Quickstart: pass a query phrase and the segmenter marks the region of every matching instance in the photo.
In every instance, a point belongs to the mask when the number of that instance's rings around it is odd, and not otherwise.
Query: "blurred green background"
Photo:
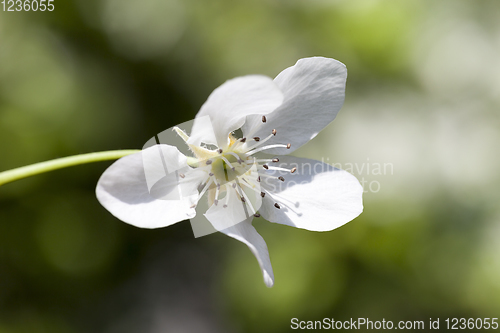
[[[0,333],[166,332],[289,332],[291,317],[306,320],[364,318],[395,321],[441,319],[452,317],[500,317],[500,210],[499,206],[500,82],[500,2],[496,0],[136,0],[55,0],[54,12],[0,12],[0,170],[79,153],[117,149],[139,149],[153,135],[182,122],[192,119],[211,91],[227,79],[246,74],[263,74],[273,77],[300,58],[318,55],[337,59],[346,64],[349,72],[345,105],[336,120],[313,141],[294,155],[324,160],[344,167],[365,183],[364,212],[359,218],[332,232],[317,233],[259,221],[254,223],[268,244],[276,279],[273,289],[265,288],[256,260],[246,246],[219,233],[194,240],[188,221],[159,230],[143,230],[129,226],[111,216],[96,200],[93,188],[110,161],[60,170],[0,187]],[[377,173],[376,164],[391,166]]]

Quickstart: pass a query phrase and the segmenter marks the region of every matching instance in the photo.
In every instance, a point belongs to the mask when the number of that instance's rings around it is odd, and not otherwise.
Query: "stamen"
[[[250,133],[244,133],[248,136],[246,137],[251,137],[253,135],[258,131],[261,126],[257,125],[259,126],[255,126],[252,131],[248,132]],[[266,123],[267,119],[266,116],[262,116],[261,121],[262,119],[262,123]]]
[[[280,161],[279,160],[278,158],[274,158],[273,160],[272,158],[272,162],[276,163]]]
[[[254,137],[253,139],[257,142],[261,141],[260,140],[260,137]]]
[[[209,174],[210,177],[214,176],[214,175],[211,171]]]
[[[236,188],[237,184],[235,183],[233,183],[232,186],[234,188]]]
[[[258,213],[254,214],[253,216],[257,218],[261,217],[262,216]]]
[[[248,188],[252,190],[257,193],[260,193],[259,190],[256,189],[254,184],[254,186],[253,186],[248,183],[249,182],[245,180],[245,182],[239,184],[245,185]]]
[[[245,143],[246,142],[246,138],[244,137],[245,138],[241,138],[240,141],[241,143]]]
[[[260,194],[263,199],[265,196],[265,192],[261,192]]]
[[[278,171],[290,172],[290,170],[285,168],[270,166],[269,165],[267,169],[266,167],[266,169]]]
[[[220,154],[224,153],[223,152],[223,149],[219,149],[216,151]]]
[[[276,136],[277,132],[276,129],[273,129],[272,132],[273,136]]]
[[[256,173],[260,176],[257,177],[257,181],[260,181],[260,177],[271,178],[276,179],[276,177],[274,175],[265,173],[260,173],[257,171],[253,171],[250,173]],[[284,169],[282,170],[288,171],[290,170]],[[268,167],[271,169],[274,167]]]
[[[282,197],[277,194],[265,189],[266,188],[262,188],[262,190],[269,198],[269,199],[274,201],[275,202],[274,207],[280,210],[283,206],[284,207],[294,213],[298,216],[300,216],[303,214],[301,212],[297,210],[298,204],[299,206],[298,202],[293,202],[287,199]]]
[[[247,159],[246,164],[263,163],[267,163],[272,162],[272,159],[251,159],[253,160],[248,160]]]
[[[262,140],[261,141],[259,137],[259,140],[260,142],[253,145],[247,148],[246,150],[249,151],[263,144],[274,136],[275,135],[271,134],[269,136]]]
[[[211,177],[206,184],[203,189],[200,193],[198,197],[198,200],[200,200],[208,189],[211,184],[212,184],[213,180]]]
[[[265,170],[269,169],[269,166],[265,164],[263,165],[262,165],[264,169],[267,169]]]
[[[225,184],[226,191],[225,204],[224,203],[223,208],[227,208],[229,200],[230,193],[228,185],[229,184]]]
[[[233,152],[228,152],[228,154],[230,154],[234,156],[235,157],[236,157],[238,163],[240,164],[244,161],[240,158],[240,156]]]
[[[285,207],[297,215],[300,216],[303,214],[295,209],[295,207],[299,207],[297,202],[293,202],[285,198],[281,197],[275,193],[272,193],[264,189],[262,190],[266,191],[270,198],[276,201],[276,203],[280,202],[279,203],[278,205],[280,209],[283,205]]]
[[[235,166],[234,168],[231,163],[223,156],[221,157],[226,164],[234,171],[235,170]]]
[[[210,164],[208,165],[204,165],[197,168],[196,169],[201,171],[202,170],[208,172],[209,172],[209,170],[213,167],[211,166],[210,165],[212,163],[208,163]]]
[[[288,143],[286,146],[287,149],[290,149],[291,147],[291,143]]]
[[[196,204],[192,204],[190,207],[191,209],[196,207]]]
[[[206,161],[206,165],[208,165],[212,164],[213,161],[209,159],[209,160]]]
[[[279,176],[278,179],[284,182],[285,180],[283,176]]]
[[[298,169],[295,167],[291,169],[290,172],[293,173]]]
[[[253,206],[251,202],[248,198],[247,196],[241,187],[239,187],[241,193],[240,194],[242,195],[241,200],[244,204],[245,202],[248,207],[249,207],[253,214],[257,213]]]
[[[218,204],[218,200],[220,188],[220,184],[218,182],[216,186],[216,191],[214,203],[216,205]]]
[[[179,177],[184,178],[185,178],[185,174],[181,173],[180,172]]]
[[[248,155],[251,155],[261,151],[273,148],[285,148],[289,149],[290,144],[286,145],[282,144],[276,144],[272,145],[261,147],[250,152],[245,153]]]

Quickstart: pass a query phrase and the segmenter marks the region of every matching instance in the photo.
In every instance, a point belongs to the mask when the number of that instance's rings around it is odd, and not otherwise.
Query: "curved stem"
[[[90,153],[71,156],[52,160],[38,163],[18,168],[0,172],[0,186],[7,183],[24,178],[51,171],[72,166],[89,163],[110,160],[114,160],[135,153],[140,152],[140,150],[115,150],[113,151],[109,151]]]

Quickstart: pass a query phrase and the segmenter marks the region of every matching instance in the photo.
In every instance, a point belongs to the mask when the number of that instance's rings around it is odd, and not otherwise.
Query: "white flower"
[[[177,147],[164,144],[151,145],[140,153],[123,157],[108,168],[99,180],[96,191],[99,202],[115,216],[125,222],[141,228],[160,228],[190,218],[194,221],[209,221],[192,223],[195,235],[199,236],[214,231],[219,231],[246,244],[257,258],[267,286],[273,286],[274,278],[266,243],[252,225],[252,218],[261,216],[271,222],[314,231],[332,230],[352,220],[362,212],[362,187],[354,176],[321,162],[287,155],[313,138],[335,118],[343,103],[347,72],[344,64],[332,59],[314,57],[299,60],[295,65],[284,70],[273,80],[264,76],[246,76],[227,81],[213,92],[197,114],[189,136],[179,127],[165,133],[175,133],[185,142]],[[195,157],[186,156],[178,150],[185,144]],[[242,135],[239,139],[234,132],[240,128]]]

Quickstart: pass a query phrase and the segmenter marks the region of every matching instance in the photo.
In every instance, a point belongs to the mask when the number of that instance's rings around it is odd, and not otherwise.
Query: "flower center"
[[[208,163],[211,167],[209,175],[213,175],[215,179],[219,184],[223,184],[227,182],[232,182],[238,177],[248,172],[251,166],[251,164],[246,163],[248,160],[244,153],[238,152],[231,149],[225,152],[219,151],[219,155],[207,161],[212,161]]]
[[[190,145],[190,148],[198,158],[197,167],[207,173],[205,180],[200,184],[199,201],[208,190],[209,207],[213,204],[218,205],[220,198],[224,201],[223,208],[227,208],[230,198],[236,198],[244,204],[246,210],[257,217],[261,215],[257,214],[258,207],[254,207],[255,200],[248,199],[256,196],[263,199],[266,193],[275,200],[274,195],[260,186],[261,178],[274,178],[285,182],[284,176],[275,177],[271,171],[280,171],[294,173],[296,168],[288,169],[272,165],[279,162],[279,158],[265,159],[257,159],[253,154],[273,148],[285,148],[290,149],[291,144],[275,144],[265,145],[267,141],[278,134],[274,128],[266,138],[257,137],[236,139],[233,135],[229,133],[229,144],[225,149],[209,150],[202,147]],[[173,128],[187,143],[188,136],[181,129]],[[280,209],[284,202],[275,202],[274,207]],[[266,123],[266,117],[262,116],[262,123]]]

